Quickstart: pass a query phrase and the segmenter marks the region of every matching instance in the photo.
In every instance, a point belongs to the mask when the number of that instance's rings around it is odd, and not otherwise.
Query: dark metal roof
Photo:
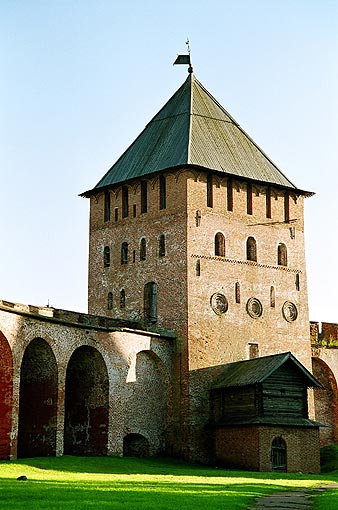
[[[230,419],[225,416],[223,420],[221,420],[214,425],[217,427],[227,426],[250,425],[276,425],[304,427],[326,427],[327,425],[323,423],[311,420],[307,418],[295,418],[279,416],[273,417],[263,417],[241,418],[230,418]]]
[[[141,133],[92,190],[85,192],[82,196],[89,196],[98,190],[112,186],[125,181],[185,166],[196,166],[211,171],[215,171],[250,180],[272,184],[290,189],[297,189],[295,185],[287,178],[251,138],[243,131],[239,125],[193,75],[189,74],[188,78],[157,114],[147,125]]]
[[[285,363],[290,360],[301,373],[306,380],[308,387],[313,387],[322,388],[322,386],[318,380],[293,356],[291,352],[262,357],[249,360],[236,362],[224,365],[224,370],[222,375],[218,382],[213,387],[213,389],[217,389],[229,387],[235,387],[248,386],[264,382],[268,377]]]

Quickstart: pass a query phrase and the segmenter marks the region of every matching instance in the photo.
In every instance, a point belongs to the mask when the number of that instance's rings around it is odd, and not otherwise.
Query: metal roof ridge
[[[189,131],[188,136],[187,157],[187,164],[191,164],[191,149],[192,129],[192,119],[193,111],[192,113],[193,99],[193,82],[195,79],[193,73],[189,73],[190,83],[190,97],[189,118]]]

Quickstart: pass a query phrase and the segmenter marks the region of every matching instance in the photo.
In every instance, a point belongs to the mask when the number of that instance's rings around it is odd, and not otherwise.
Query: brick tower
[[[131,319],[152,330],[172,329],[176,336],[175,428],[172,449],[194,459],[207,460],[212,438],[207,429],[210,419],[209,390],[220,375],[224,364],[290,351],[309,371],[311,366],[303,214],[304,198],[311,194],[297,188],[277,167],[217,101],[190,72],[188,78],[95,187],[82,195],[90,198],[89,313]]]

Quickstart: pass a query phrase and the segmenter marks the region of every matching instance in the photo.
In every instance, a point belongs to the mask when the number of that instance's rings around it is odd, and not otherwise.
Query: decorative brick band
[[[292,269],[288,267],[282,266],[277,266],[262,264],[255,262],[251,261],[241,260],[230,259],[222,257],[214,256],[201,255],[191,254],[191,257],[200,259],[209,260],[216,260],[225,263],[237,264],[246,265],[263,268],[273,269],[293,273],[297,273],[301,274],[303,271],[296,269]]]

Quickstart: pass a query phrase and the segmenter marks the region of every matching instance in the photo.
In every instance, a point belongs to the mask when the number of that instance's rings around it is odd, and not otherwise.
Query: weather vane
[[[193,68],[191,64],[191,56],[190,43],[188,37],[186,42],[188,53],[189,54],[178,55],[173,65],[180,64],[186,64],[190,67],[188,67],[188,71],[189,73],[193,73]]]

